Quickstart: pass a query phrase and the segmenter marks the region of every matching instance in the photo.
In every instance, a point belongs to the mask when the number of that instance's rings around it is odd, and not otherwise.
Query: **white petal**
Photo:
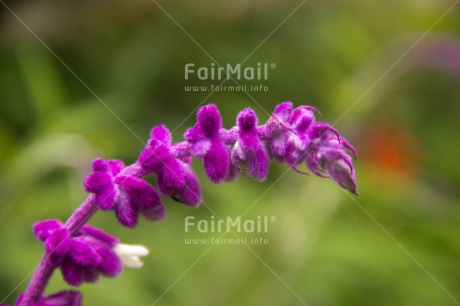
[[[139,257],[129,256],[124,256],[126,257],[122,257],[122,261],[123,265],[129,268],[136,269],[142,268],[143,264],[140,260]]]
[[[145,256],[149,254],[149,250],[145,247],[141,245],[131,245],[123,244],[119,243],[121,244],[116,245],[114,249],[115,252],[120,256],[126,255],[131,256]]]
[[[113,249],[120,259],[123,265],[129,268],[137,269],[142,267],[143,263],[140,261],[139,257],[148,255],[149,252],[147,248],[141,245],[136,245],[118,244]]]

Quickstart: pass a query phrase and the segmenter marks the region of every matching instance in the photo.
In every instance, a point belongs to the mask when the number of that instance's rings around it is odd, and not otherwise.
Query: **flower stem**
[[[92,193],[80,206],[68,219],[65,224],[65,226],[68,230],[71,237],[72,236],[81,229],[82,226],[87,223],[90,218],[97,212],[98,208],[95,199],[95,197]]]
[[[24,305],[24,306],[39,302],[40,299],[43,294],[48,283],[50,278],[55,270],[55,265],[52,263],[56,260],[50,252],[45,251],[41,260],[40,261],[24,294],[20,305]]]

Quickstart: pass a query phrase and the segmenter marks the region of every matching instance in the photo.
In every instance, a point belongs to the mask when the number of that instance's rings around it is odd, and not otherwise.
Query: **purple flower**
[[[248,108],[239,113],[237,119],[237,123],[239,130],[238,140],[236,141],[231,154],[232,165],[236,165],[241,162],[246,168],[250,176],[260,181],[265,180],[267,176],[269,167],[269,157],[264,145],[260,140],[257,133],[257,118],[253,110]]]
[[[336,131],[329,129],[324,125],[319,129],[323,130],[322,134],[317,130],[312,132],[316,136],[315,141],[312,145],[306,159],[307,167],[316,175],[323,177],[328,177],[335,181],[342,187],[357,195],[358,195],[355,173],[351,157],[346,150],[348,150],[356,157],[356,151],[345,139],[337,135]]]
[[[61,291],[55,294],[50,295],[46,297],[42,296],[37,303],[30,304],[27,306],[78,306],[82,305],[82,295],[79,291],[67,290],[65,291]],[[20,306],[24,295],[20,295],[14,306]]]
[[[273,113],[265,125],[266,131],[268,137],[273,136],[278,136],[282,134],[287,128],[286,124],[292,112],[293,106],[292,102],[284,102],[277,105]]]
[[[258,134],[266,143],[270,156],[277,161],[289,164],[295,171],[302,172],[295,167],[305,161],[308,167],[313,174],[323,177],[328,177],[335,181],[342,187],[357,195],[357,189],[354,168],[349,152],[356,157],[356,152],[349,142],[339,135],[338,131],[328,124],[323,122],[316,122],[314,113],[319,112],[316,108],[309,106],[301,106],[294,109],[291,102],[284,102],[277,106],[265,125],[258,127]]]
[[[318,110],[310,106],[303,106],[293,109],[291,102],[284,102],[275,108],[274,112],[265,125],[265,130],[263,133],[267,139],[269,149],[272,157],[278,161],[286,163],[296,170],[295,166],[301,163],[305,158],[307,153],[306,150],[311,140],[309,136],[309,131],[315,122],[314,112]]]
[[[191,206],[198,206],[201,201],[201,193],[198,179],[191,167],[192,157],[203,159],[204,166],[208,179],[215,183],[236,179],[242,165],[250,177],[261,181],[266,180],[271,159],[288,164],[293,170],[303,173],[296,167],[303,163],[317,176],[330,178],[342,187],[358,195],[355,173],[351,155],[356,156],[356,152],[352,145],[329,124],[316,121],[315,114],[319,110],[310,106],[293,107],[292,102],[284,102],[277,106],[266,123],[259,126],[257,116],[249,107],[239,113],[235,126],[228,130],[223,128],[220,113],[213,103],[200,108],[197,115],[197,123],[184,134],[185,141],[173,144],[170,131],[163,125],[152,128],[149,142],[139,156],[138,161],[126,168],[121,161],[97,159],[92,164],[93,173],[85,179],[84,186],[91,195],[64,225],[58,220],[48,220],[34,224],[34,235],[45,243],[46,252],[39,269],[37,269],[24,295],[17,303],[34,303],[39,306],[64,305],[76,306],[81,304],[81,294],[75,291],[64,291],[47,297],[43,296],[44,287],[55,268],[60,268],[65,281],[74,286],[87,282],[96,282],[100,276],[115,277],[122,272],[122,263],[131,268],[142,267],[140,257],[149,254],[144,246],[131,246],[119,243],[117,239],[94,227],[84,225],[97,210],[113,210],[122,225],[133,228],[137,225],[139,213],[149,220],[154,221],[165,217],[165,208],[156,189],[141,178],[152,173],[157,176],[157,185],[161,194]]]
[[[138,213],[142,214],[147,220],[154,221],[159,220],[164,218],[166,213],[164,207],[158,194],[154,188],[143,180],[133,176],[123,174],[124,165],[121,161],[113,160],[105,161],[102,159],[96,159],[93,163],[93,173],[86,178],[84,185],[87,191],[95,194],[95,200],[101,210],[114,210],[117,218],[122,225],[133,228],[138,224]]]
[[[36,237],[44,242],[48,253],[55,258],[54,264],[60,268],[63,276],[67,283],[74,286],[78,286],[85,282],[95,283],[101,275],[108,277],[114,277],[121,273],[122,266],[119,258],[112,249],[119,243],[117,239],[100,230],[85,224],[75,236],[71,237],[68,231],[59,220],[46,220],[35,224],[33,230]]]
[[[181,160],[174,157],[171,151],[171,135],[168,129],[161,125],[153,128],[151,132],[151,137],[146,148],[142,152],[139,158],[139,162],[142,168],[150,173],[157,173],[157,180],[159,189],[163,195],[169,196],[175,200],[193,206],[198,206],[201,202],[201,192],[198,179],[189,164],[190,160]]]
[[[257,116],[249,107],[239,113],[235,126],[227,130],[223,128],[220,114],[216,106],[212,104],[201,107],[197,115],[197,123],[184,134],[185,141],[173,144],[170,131],[163,125],[152,128],[149,142],[141,153],[136,163],[126,168],[121,161],[97,159],[92,164],[93,173],[84,180],[84,187],[91,194],[78,210],[69,218],[65,225],[58,220],[48,220],[36,223],[33,228],[35,236],[44,242],[46,252],[27,289],[17,303],[32,304],[38,306],[81,305],[81,294],[75,291],[64,291],[45,297],[43,293],[49,278],[55,269],[59,268],[66,282],[74,286],[96,282],[100,276],[115,277],[121,273],[123,264],[132,268],[142,267],[140,257],[149,254],[144,246],[120,244],[117,238],[111,236],[100,230],[85,224],[97,210],[114,210],[116,217],[122,225],[133,228],[137,225],[139,214],[152,221],[164,218],[166,213],[164,206],[156,189],[141,178],[152,173],[157,176],[157,185],[161,194],[191,206],[198,206],[201,201],[201,193],[198,179],[191,167],[192,157],[202,159],[208,179],[215,183],[234,180],[243,166],[250,177],[263,182],[267,177],[271,159],[288,164],[293,170],[303,173],[296,167],[303,163],[317,176],[330,178],[342,187],[358,195],[355,173],[351,155],[356,156],[356,152],[352,145],[329,124],[316,121],[315,114],[319,110],[310,106],[293,107],[292,102],[284,102],[277,106],[266,123],[259,126]]]
[[[201,107],[197,115],[197,122],[194,127],[187,130],[184,137],[192,146],[191,151],[192,155],[203,160],[207,176],[213,183],[221,183],[227,178],[230,166],[230,161],[229,152],[225,144],[220,137],[220,131],[222,128],[222,122],[220,114],[216,106],[212,104]]]

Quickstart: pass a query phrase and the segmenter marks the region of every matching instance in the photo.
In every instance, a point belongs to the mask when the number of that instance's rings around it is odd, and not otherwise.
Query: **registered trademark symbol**
[[[270,66],[271,69],[275,69],[276,68],[276,64],[275,63],[271,63]]]
[[[271,220],[270,218],[271,222],[276,222],[277,219],[276,216],[271,216]]]

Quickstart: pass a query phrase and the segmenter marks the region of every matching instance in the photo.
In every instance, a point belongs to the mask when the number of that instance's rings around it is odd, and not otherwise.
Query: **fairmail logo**
[[[258,216],[253,219],[243,219],[239,216],[234,218],[230,216],[218,219],[213,216],[209,219],[196,220],[195,216],[187,216],[184,221],[184,227],[186,234],[192,229],[194,229],[200,233],[228,233],[232,232],[241,233],[268,233],[270,223],[276,222],[276,217],[272,216]]]
[[[269,71],[276,68],[276,63],[258,63],[254,66],[247,66],[243,67],[240,63],[233,65],[228,63],[225,65],[219,66],[212,62],[209,67],[203,66],[198,66],[193,63],[187,63],[184,67],[184,77],[186,81],[192,78],[200,80],[229,80],[233,79],[240,80],[268,80],[269,75]]]

